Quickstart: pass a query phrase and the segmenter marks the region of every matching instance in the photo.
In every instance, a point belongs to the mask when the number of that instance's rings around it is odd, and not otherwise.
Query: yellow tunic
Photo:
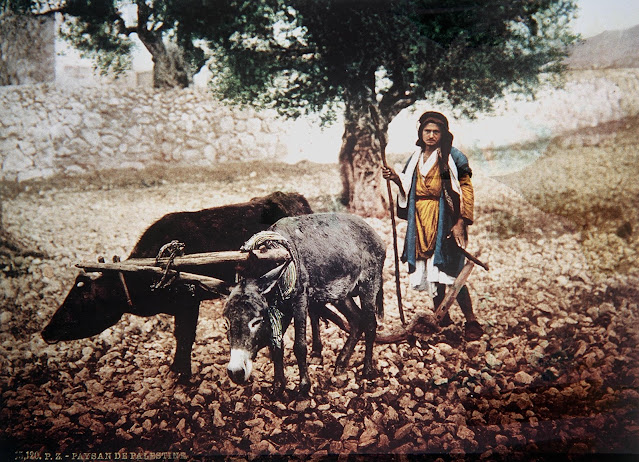
[[[419,163],[417,167],[417,178],[415,187],[416,201],[416,259],[428,259],[433,253],[436,241],[439,207],[439,200],[442,189],[442,182],[438,163],[435,163],[431,169],[424,176],[419,169]],[[463,197],[461,209],[461,215],[469,224],[473,222],[474,193],[470,177],[467,175],[459,179]]]

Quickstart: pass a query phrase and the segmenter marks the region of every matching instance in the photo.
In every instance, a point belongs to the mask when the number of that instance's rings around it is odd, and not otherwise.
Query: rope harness
[[[271,249],[285,249],[289,254],[291,258],[285,263],[278,277],[276,286],[277,291],[273,305],[269,302],[268,309],[269,324],[271,329],[271,343],[274,348],[281,348],[283,337],[283,330],[282,321],[284,314],[279,307],[283,301],[288,299],[293,295],[296,285],[298,277],[297,265],[294,261],[294,257],[287,239],[279,233],[272,231],[262,231],[252,236],[240,249],[242,251],[248,251],[262,248]],[[238,274],[237,283],[240,279]]]
[[[167,263],[162,276],[159,281],[151,286],[151,290],[161,289],[170,285],[179,276],[179,272],[169,277],[169,272],[174,262],[174,259],[178,256],[184,256],[185,244],[176,240],[172,240],[172,241],[162,246],[159,251],[156,257],[156,265],[159,265],[159,260],[164,257],[168,256],[169,261]]]

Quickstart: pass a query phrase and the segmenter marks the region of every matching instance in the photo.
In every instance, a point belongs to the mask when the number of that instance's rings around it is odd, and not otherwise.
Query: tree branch
[[[66,9],[67,9],[66,5],[63,5],[52,8],[42,11],[37,11],[35,10],[30,13],[33,16],[37,17],[46,16],[44,17],[53,15],[57,13],[62,13],[62,14],[66,13]]]

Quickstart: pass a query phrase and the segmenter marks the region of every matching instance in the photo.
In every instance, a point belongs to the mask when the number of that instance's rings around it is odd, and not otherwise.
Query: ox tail
[[[378,322],[382,322],[384,318],[384,303],[383,290],[383,286],[380,285],[380,289],[377,294],[376,299],[376,317]]]

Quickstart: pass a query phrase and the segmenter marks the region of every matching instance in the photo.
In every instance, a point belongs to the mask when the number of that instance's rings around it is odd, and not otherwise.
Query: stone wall
[[[205,90],[194,88],[166,91],[136,88],[132,89],[104,86],[99,88],[61,89],[49,84],[0,87],[0,179],[21,181],[32,178],[46,177],[60,173],[72,174],[114,168],[140,168],[153,164],[211,165],[218,162],[271,158],[287,152],[282,140],[285,133],[282,122],[270,111],[258,113],[249,109],[241,111],[222,105],[211,98]]]
[[[51,84],[0,87],[0,180],[20,181],[51,176],[60,173],[73,174],[113,168],[141,168],[150,164],[213,165],[220,162],[258,159],[336,161],[343,128],[339,123],[323,133],[315,124],[293,123],[278,119],[272,111],[258,113],[250,109],[240,110],[224,106],[212,98],[205,88],[162,91],[138,87],[132,88],[110,85],[83,88],[57,87]],[[465,152],[481,152],[542,139],[639,114],[639,69],[573,72],[568,75],[568,82],[565,89],[541,92],[537,100],[505,107],[499,115],[465,121],[453,121],[456,139],[461,140]],[[412,111],[404,111],[389,127],[388,153],[407,153],[414,148],[414,124],[416,106]],[[448,114],[449,109],[437,108]]]

